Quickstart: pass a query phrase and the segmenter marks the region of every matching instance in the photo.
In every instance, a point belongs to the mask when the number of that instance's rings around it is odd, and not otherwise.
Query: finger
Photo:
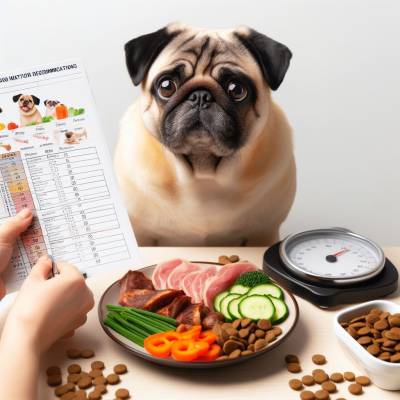
[[[83,277],[79,270],[73,265],[69,263],[65,262],[57,262],[56,266],[58,271],[60,274],[61,275],[72,275],[76,277]]]
[[[0,226],[0,244],[6,244],[13,245],[17,237],[22,233],[28,228],[32,221],[33,216],[31,210],[27,208],[23,208],[17,215],[8,219],[5,223]]]
[[[61,337],[61,339],[67,339],[72,337],[73,335],[74,337],[75,331],[73,330],[69,332],[68,333]]]
[[[46,280],[51,276],[52,272],[52,260],[46,255],[42,255],[33,267],[30,273],[30,277],[35,278],[37,278],[41,280]]]
[[[32,220],[32,212],[28,209],[23,209],[14,217],[8,219],[5,223],[0,226],[0,273],[6,269],[10,262],[13,252],[14,245],[17,238],[21,233],[27,229],[30,224]]]
[[[5,284],[4,283],[1,276],[0,277],[0,300],[5,296],[6,292]]]

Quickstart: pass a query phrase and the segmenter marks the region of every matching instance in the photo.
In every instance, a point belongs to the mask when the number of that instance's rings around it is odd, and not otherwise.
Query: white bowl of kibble
[[[399,321],[400,315],[400,305],[386,300],[375,300],[350,307],[345,309],[337,314],[334,323],[334,330],[340,342],[360,368],[363,369],[375,385],[383,389],[390,390],[400,390],[400,325]]]

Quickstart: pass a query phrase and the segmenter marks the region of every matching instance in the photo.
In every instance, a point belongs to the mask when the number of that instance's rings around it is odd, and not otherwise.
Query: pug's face
[[[13,101],[17,103],[18,103],[19,108],[22,115],[28,116],[34,114],[36,111],[36,107],[40,102],[39,98],[33,95],[29,95],[20,94],[13,96]]]
[[[250,140],[260,132],[267,122],[270,105],[270,88],[276,89],[281,82],[288,66],[291,54],[285,46],[247,28],[222,31],[201,30],[178,25],[171,25],[159,31],[134,39],[126,45],[127,65],[134,84],[142,83],[142,116],[147,129],[193,172],[200,174],[214,174],[223,159],[236,153]]]

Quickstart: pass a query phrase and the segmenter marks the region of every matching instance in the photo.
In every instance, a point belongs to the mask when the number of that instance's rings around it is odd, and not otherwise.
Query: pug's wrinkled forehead
[[[170,69],[180,68],[180,73],[188,77],[207,75],[215,78],[222,68],[229,68],[250,76],[253,80],[265,82],[272,90],[276,90],[280,85],[286,73],[292,54],[286,46],[256,31],[246,27],[241,27],[228,30],[214,30],[194,28],[179,24],[172,24],[155,32],[133,39],[125,45],[127,67],[133,82],[136,85],[143,84],[144,88],[149,89],[152,82],[160,72]]]

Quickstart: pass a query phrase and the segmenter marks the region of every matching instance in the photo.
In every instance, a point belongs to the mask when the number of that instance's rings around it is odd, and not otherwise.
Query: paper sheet
[[[55,260],[64,260],[72,263],[89,276],[100,270],[111,268],[129,268],[139,263],[138,247],[114,178],[111,160],[99,122],[86,75],[80,61],[69,61],[0,74],[0,224],[26,206],[32,209],[35,216],[33,224],[17,243],[11,265],[4,277],[8,291],[18,289],[37,259],[44,253],[51,254]]]

